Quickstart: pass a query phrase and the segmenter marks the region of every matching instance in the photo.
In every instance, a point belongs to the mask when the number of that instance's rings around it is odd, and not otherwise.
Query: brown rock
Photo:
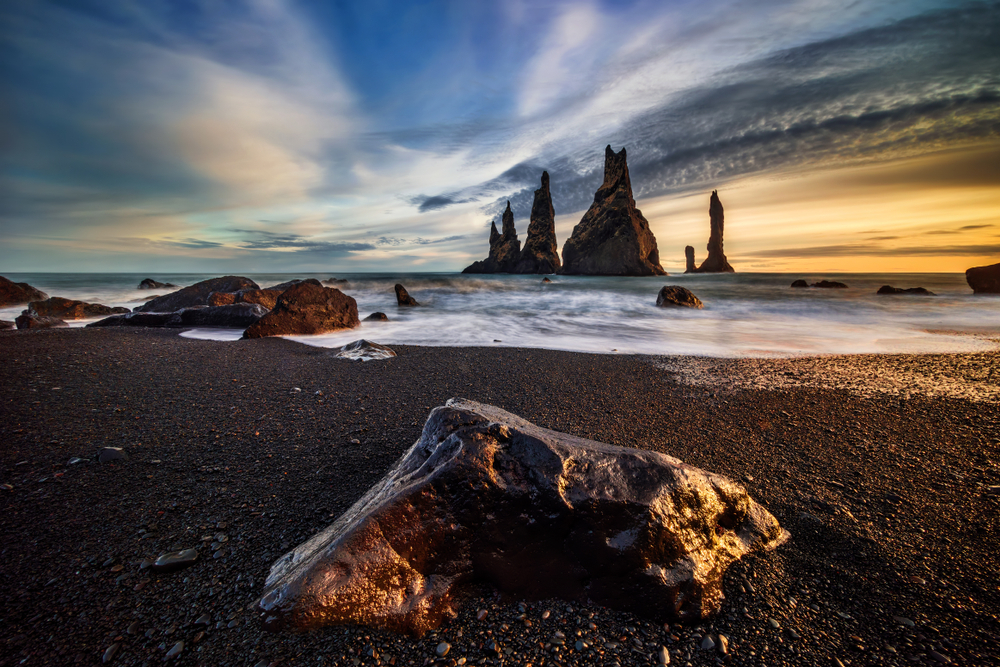
[[[54,317],[65,320],[70,319],[84,319],[94,317],[105,317],[110,315],[127,313],[131,312],[129,308],[119,307],[110,307],[100,304],[95,304],[58,297],[51,297],[41,301],[34,301],[29,304],[29,310],[37,315],[42,316]]]
[[[723,599],[722,577],[729,564],[747,553],[774,548],[788,538],[776,520],[738,484],[657,452],[617,447],[543,429],[498,408],[455,398],[431,412],[421,437],[384,477],[332,525],[273,563],[260,604],[268,629],[306,629],[335,624],[362,624],[420,635],[450,615],[465,586],[489,583],[506,594],[534,599],[558,597],[671,620],[699,620],[717,612]]]
[[[185,308],[207,305],[211,294],[217,292],[235,292],[245,289],[259,289],[258,285],[248,278],[235,276],[224,276],[203,281],[149,301],[134,310],[142,312],[173,312]]]
[[[15,319],[17,329],[36,329],[60,327],[65,327],[69,325],[66,322],[56,317],[35,315],[29,311],[25,311]]]
[[[563,265],[559,273],[573,275],[664,275],[666,271],[660,266],[656,241],[647,222],[635,205],[632,192],[624,147],[617,155],[608,145],[606,149],[604,182],[597,191],[593,203],[564,245],[563,252]]]
[[[5,306],[11,306],[34,301],[42,301],[48,298],[47,294],[33,287],[26,283],[15,283],[4,277],[0,276],[0,307]]]
[[[549,175],[544,170],[541,179],[541,187],[534,192],[534,200],[525,244],[513,272],[521,274],[543,274],[554,273],[561,267],[555,232],[554,210],[549,185]]]
[[[923,287],[905,288],[898,288],[888,285],[886,285],[879,288],[877,292],[878,295],[916,295],[935,296],[935,294]]]
[[[316,286],[322,286],[322,283],[316,279],[295,279],[266,288],[264,289],[276,291],[282,293],[291,287],[304,282]]]
[[[318,334],[345,328],[352,328],[359,325],[357,306],[355,299],[344,294],[337,289],[314,285],[308,282],[302,282],[286,290],[278,299],[274,308],[255,323],[249,326],[243,334],[244,339],[293,334]]]
[[[844,283],[836,281],[821,280],[821,281],[812,284],[811,287],[817,288],[828,289],[845,289],[849,287]]]
[[[397,300],[397,305],[407,307],[420,305],[414,298],[410,296],[404,286],[400,284],[396,284],[394,288]]]
[[[282,292],[271,288],[266,289],[246,289],[235,292],[214,292],[209,297],[207,305],[212,306],[219,306],[240,303],[259,304],[268,310],[273,309],[277,302],[278,298]]]
[[[682,307],[698,309],[703,309],[703,304],[699,298],[687,289],[680,286],[663,286],[657,296],[656,305],[660,307]]]
[[[966,278],[969,285],[976,294],[1000,294],[1000,263],[993,265],[969,268],[966,272]]]
[[[724,212],[723,207],[716,191],[713,191],[710,200],[710,238],[707,246],[708,256],[704,262],[693,272],[702,273],[731,273],[735,272],[733,268],[728,262],[723,250]]]
[[[16,328],[16,323],[13,321],[0,320],[0,330],[8,330]]]
[[[385,313],[379,312],[374,312],[365,317],[363,321],[389,322],[389,319]]]
[[[170,283],[161,283],[150,278],[146,278],[141,281],[137,289],[150,289],[173,288],[178,286]]]
[[[462,273],[514,273],[520,256],[520,242],[517,237],[509,200],[506,209],[502,217],[502,233],[497,232],[495,222],[491,225],[490,246],[489,258],[474,263],[465,269]]]

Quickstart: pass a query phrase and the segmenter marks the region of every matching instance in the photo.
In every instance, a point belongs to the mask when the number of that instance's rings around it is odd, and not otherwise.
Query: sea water
[[[974,352],[995,349],[1000,338],[1000,296],[973,295],[962,274],[759,274],[675,275],[664,277],[616,277],[550,276],[551,284],[538,275],[389,274],[250,274],[245,275],[264,287],[297,278],[347,278],[343,291],[357,300],[360,318],[379,310],[387,315],[390,322],[363,322],[359,328],[314,336],[288,336],[293,340],[313,346],[338,347],[362,337],[383,344],[438,346],[515,346],[599,353],[714,356],[721,357],[833,354]],[[35,274],[6,274],[14,282],[27,282],[51,295],[114,306],[136,307],[152,295],[169,290],[138,290],[138,283],[145,277],[186,286],[216,275],[172,274]],[[658,289],[667,284],[687,287],[705,303],[703,310],[656,307]],[[189,329],[178,332],[188,338],[236,340],[241,330]],[[889,284],[898,287],[926,287],[937,296],[877,296],[878,287]],[[849,289],[792,289],[789,284],[800,277],[811,283],[823,278],[848,283]],[[397,307],[393,287],[400,282],[421,305],[412,309]],[[14,319],[23,307],[0,309],[0,319]],[[80,327],[92,320],[70,323]]]

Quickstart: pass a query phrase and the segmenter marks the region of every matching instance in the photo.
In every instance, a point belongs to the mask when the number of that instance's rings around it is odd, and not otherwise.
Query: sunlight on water
[[[339,274],[350,282],[343,290],[357,300],[361,319],[375,311],[387,313],[390,322],[363,322],[360,328],[316,336],[289,336],[293,340],[313,346],[338,347],[363,337],[380,343],[437,346],[517,346],[601,353],[629,353],[719,356],[772,356],[821,354],[973,352],[994,349],[1000,334],[1000,297],[974,296],[961,274],[865,274],[809,276],[776,274],[698,275],[645,278],[571,277],[553,276],[551,284],[543,284],[541,276],[469,276],[450,274],[413,274],[409,275]],[[10,278],[31,283],[49,294],[114,305],[134,307],[153,294],[135,287],[143,276],[114,274],[19,274]],[[688,287],[706,304],[703,310],[656,308],[656,293],[665,283]],[[795,278],[841,280],[851,286],[846,290],[790,289]],[[884,283],[900,287],[924,286],[939,296],[878,296],[874,293]],[[180,335],[196,339],[237,340],[241,331],[221,329],[190,329]],[[422,306],[415,308],[397,308],[392,285],[401,281]],[[331,276],[247,275],[264,287],[294,278]],[[187,285],[212,276],[157,275],[156,279]],[[0,310],[0,319],[14,319],[21,307]]]

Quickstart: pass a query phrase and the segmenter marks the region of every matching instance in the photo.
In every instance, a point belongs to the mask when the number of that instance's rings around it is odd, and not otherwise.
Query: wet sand
[[[186,645],[174,665],[245,665],[426,664],[443,640],[451,647],[442,664],[654,665],[659,646],[667,646],[672,664],[823,665],[1000,664],[1000,459],[999,354],[876,356],[765,360],[598,355],[521,349],[395,347],[398,358],[364,363],[335,359],[332,351],[275,339],[223,342],[182,339],[174,331],[82,329],[0,333],[3,354],[0,432],[0,511],[1,666],[98,664],[108,647],[119,644],[113,665],[158,665],[178,640]],[[416,439],[429,409],[457,396],[497,405],[541,426],[621,446],[650,448],[741,481],[793,534],[786,546],[735,564],[726,575],[723,612],[699,626],[678,626],[587,605],[548,600],[519,603],[489,594],[468,601],[457,619],[420,640],[365,628],[339,627],[296,636],[264,633],[254,606],[272,560],[330,523],[379,478]],[[200,546],[200,562],[175,574],[154,575],[140,563],[171,549]],[[116,464],[68,463],[72,457],[92,458],[101,446],[124,447],[130,460]],[[728,654],[701,648],[704,635],[728,637]],[[563,647],[551,641],[556,630],[566,635]]]

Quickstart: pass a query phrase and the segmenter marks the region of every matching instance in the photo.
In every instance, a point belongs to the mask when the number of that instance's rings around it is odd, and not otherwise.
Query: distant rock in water
[[[36,315],[54,317],[65,320],[70,319],[83,319],[95,317],[103,317],[115,314],[130,313],[130,309],[122,307],[111,307],[100,304],[95,304],[58,297],[51,297],[42,301],[32,301],[27,309]]]
[[[834,281],[821,280],[821,281],[812,284],[811,287],[817,288],[830,289],[845,289],[849,287],[845,283]]]
[[[703,309],[703,302],[689,290],[680,286],[663,286],[657,296],[656,305],[660,307],[682,307],[698,309]]]
[[[169,283],[164,283],[156,281],[150,278],[146,278],[141,281],[138,286],[138,289],[150,289],[173,288],[177,287],[176,285]]]
[[[688,266],[686,273],[735,273],[734,269],[728,262],[723,250],[724,214],[723,207],[716,191],[713,191],[710,200],[710,238],[707,246],[708,254],[707,258],[698,268],[694,268],[694,251],[689,245],[686,249],[687,262]],[[690,253],[687,248],[691,248]]]
[[[877,292],[878,295],[919,295],[934,296],[936,295],[923,287],[907,288],[898,288],[886,285],[879,288]]]
[[[418,306],[420,305],[414,298],[410,296],[404,286],[400,284],[395,284],[394,289],[397,300],[397,305],[405,307]]]
[[[272,310],[246,329],[242,337],[247,339],[294,334],[319,334],[340,329],[356,327],[360,324],[356,300],[335,289],[303,281],[286,290],[280,297]]]
[[[49,316],[42,316],[34,314],[29,311],[25,311],[15,319],[17,329],[36,329],[62,327],[66,327],[69,325],[60,318]]]
[[[304,630],[337,624],[358,624],[421,636],[453,615],[465,593],[488,585],[511,597],[533,600],[554,598],[597,605],[668,621],[698,622],[718,612],[723,600],[722,580],[728,567],[746,554],[775,549],[789,538],[776,519],[737,483],[658,452],[609,445],[541,428],[499,408],[454,398],[431,412],[419,439],[373,487],[331,525],[277,560],[271,567],[259,605],[265,629]]]
[[[656,241],[647,222],[635,205],[624,148],[616,155],[608,144],[605,154],[604,182],[595,194],[593,204],[573,230],[572,234],[563,247],[563,265],[558,273],[570,275],[602,275],[635,276],[664,275],[665,271],[660,265]]]
[[[697,268],[695,262],[695,248],[689,245],[685,247],[685,274],[688,274],[697,272]]]
[[[315,279],[293,279],[293,280],[271,286],[264,289],[281,293],[294,286],[303,283],[307,283],[316,286],[323,286],[319,280]]]
[[[966,278],[969,285],[976,294],[1000,294],[1000,263],[993,265],[969,268],[966,272]]]
[[[244,289],[259,289],[259,285],[248,278],[235,276],[224,276],[203,281],[149,301],[134,310],[142,312],[173,312],[184,308],[207,305],[210,295],[215,292],[237,292]]]
[[[48,298],[47,294],[33,287],[26,283],[15,283],[4,277],[0,276],[0,307],[24,304],[34,301],[42,301]]]
[[[389,319],[385,313],[379,312],[373,312],[362,320],[365,321],[384,322],[388,322]]]
[[[552,283],[552,280],[547,277],[545,277],[544,279],[543,277],[542,283],[545,284]]]
[[[791,285],[792,288],[808,288],[809,286],[808,282],[801,279],[799,279],[794,281]]]
[[[525,244],[513,272],[520,274],[542,274],[555,273],[561,266],[557,248],[557,242],[555,232],[554,210],[549,185],[549,174],[544,170],[541,179],[541,187],[534,192],[534,200]]]
[[[508,200],[506,209],[502,217],[502,233],[498,232],[494,221],[491,227],[489,257],[485,260],[477,261],[462,271],[463,273],[478,274],[501,273],[514,273],[520,256],[520,242],[517,237],[512,211]]]

